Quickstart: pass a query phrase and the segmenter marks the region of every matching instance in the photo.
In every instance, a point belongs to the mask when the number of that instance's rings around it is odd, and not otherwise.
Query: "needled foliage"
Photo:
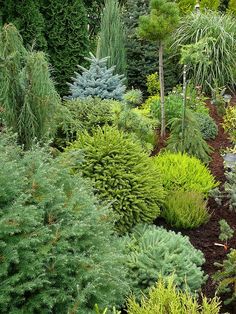
[[[205,62],[205,60],[201,59],[195,64],[191,68],[189,72],[189,77],[191,78],[195,85],[201,85],[204,91],[210,91],[209,85],[214,86],[216,81],[219,86],[233,85],[235,82],[235,66],[236,52],[235,48],[236,32],[236,20],[232,16],[210,11],[203,12],[205,13],[187,15],[182,21],[175,34],[175,46],[179,46],[189,44],[194,44],[201,40],[205,40],[206,44],[204,51],[206,58],[209,62]]]
[[[208,10],[212,10],[217,11],[220,5],[221,1],[219,0],[201,0],[200,5],[201,10],[203,11]]]
[[[189,292],[183,292],[178,289],[174,283],[173,277],[172,276],[165,280],[162,278],[159,279],[154,287],[150,289],[147,296],[143,296],[140,303],[136,301],[134,297],[130,298],[127,303],[127,314],[184,314],[188,313],[195,314],[220,314],[220,302],[218,298],[214,298],[209,300],[203,296],[201,306],[198,302],[197,298],[192,296]]]
[[[142,102],[143,99],[141,90],[139,89],[134,89],[132,88],[131,90],[127,91],[124,95],[123,99],[126,104],[130,106],[139,106]]]
[[[54,69],[54,75],[58,90],[62,96],[68,94],[68,88],[65,84],[71,77],[77,64],[84,64],[84,58],[87,54],[89,50],[88,27],[87,14],[82,0],[42,0],[42,10],[45,20],[45,32],[48,45],[48,52],[50,61]]]
[[[71,79],[75,82],[72,84],[68,83],[69,87],[71,96],[68,97],[69,99],[84,98],[91,96],[92,97],[99,97],[102,99],[109,99],[122,100],[126,88],[123,83],[124,79],[123,75],[113,74],[114,70],[114,67],[108,68],[107,65],[108,57],[100,59],[96,58],[91,52],[90,54],[91,58],[84,58],[91,63],[89,69],[86,69],[80,66],[77,67],[83,71],[81,75],[75,71],[76,77]]]
[[[230,0],[228,6],[228,10],[231,14],[236,15],[236,0]]]
[[[216,282],[218,286],[217,290],[219,294],[228,292],[230,296],[225,302],[225,304],[228,304],[236,300],[236,250],[234,249],[227,255],[227,259],[224,260],[222,264],[218,263],[214,264],[220,268],[220,269],[215,273],[213,277]]]
[[[203,163],[195,157],[191,157],[185,154],[165,152],[153,158],[156,166],[159,171],[161,176],[160,178],[165,190],[170,191],[180,190],[189,191],[193,191],[206,194],[212,189],[217,186],[213,176]]]
[[[232,106],[228,106],[226,110],[223,119],[223,123],[222,125],[225,131],[228,134],[231,141],[236,144],[236,107]]]
[[[156,171],[151,159],[145,154],[140,145],[133,137],[120,131],[113,127],[106,126],[93,131],[92,136],[87,133],[82,135],[67,149],[65,157],[71,158],[73,172],[81,172],[83,176],[92,180],[95,191],[100,199],[109,203],[117,215],[116,223],[116,227],[120,232],[124,232],[130,229],[139,222],[150,222],[160,215],[160,205],[163,203],[164,195],[163,189],[159,181],[159,173]],[[81,150],[85,159],[82,163],[73,158],[73,151]]]
[[[61,164],[60,160],[51,158],[45,149],[34,148],[34,150],[23,153],[11,137],[0,135],[0,158],[4,166],[0,170],[0,202],[1,206],[0,215],[0,283],[1,289],[0,306],[2,314],[15,313],[79,313],[84,314],[93,313],[93,308],[95,303],[102,307],[123,304],[125,295],[130,290],[126,280],[126,271],[124,265],[123,245],[122,240],[113,235],[113,227],[109,219],[107,210],[99,207],[88,186],[80,177],[71,175],[65,165]]]
[[[199,128],[198,122],[197,122],[194,114],[189,110],[187,110],[185,115],[184,134],[183,136],[182,132],[182,118],[176,118],[172,119],[170,128],[171,132],[170,136],[167,141],[167,145],[166,149],[172,152],[182,152],[186,153],[191,156],[194,156],[198,158],[207,165],[211,159],[209,155],[213,151],[211,149],[203,138],[202,134]]]
[[[19,29],[20,33],[23,38],[25,45],[34,46],[38,49],[47,49],[47,43],[45,37],[45,23],[44,18],[40,10],[40,1],[29,0],[19,1],[12,0],[3,1],[1,5],[2,17],[2,23],[13,23]]]
[[[99,36],[98,45],[98,57],[101,58],[109,56],[108,67],[115,66],[115,73],[126,75],[126,62],[125,39],[125,31],[122,19],[121,18],[121,9],[118,0],[106,0],[103,12],[101,18],[101,28]]]
[[[56,121],[56,115],[59,109],[60,99],[55,89],[53,82],[50,77],[49,67],[44,54],[41,52],[33,52],[29,53],[25,50],[20,36],[16,29],[12,24],[4,26],[0,40],[1,44],[0,53],[1,56],[0,65],[2,69],[0,76],[1,80],[0,87],[0,98],[3,109],[3,116],[6,126],[12,128],[14,132],[18,132],[20,143],[25,145],[25,148],[29,148],[34,140],[41,141],[46,139],[54,134]]]
[[[177,228],[182,228],[186,229],[191,228],[196,228],[208,221],[210,216],[207,210],[207,203],[204,199],[204,195],[198,192],[176,190],[171,192],[166,198],[164,209],[162,215],[168,223]]]
[[[215,136],[216,138],[218,132],[218,128],[213,118],[207,114],[203,113],[195,113],[194,115],[199,126],[199,128],[203,137],[203,139],[207,140],[211,139],[215,139]]]
[[[128,248],[127,264],[129,268],[129,275],[133,286],[133,290],[136,295],[140,297],[141,293],[147,291],[148,288],[155,285],[156,281],[161,277],[166,278],[174,273],[173,278],[174,282],[179,289],[195,293],[200,289],[206,278],[203,271],[202,272],[201,267],[205,261],[203,253],[192,246],[189,240],[189,238],[173,231],[168,231],[162,228],[156,228],[155,226],[139,225],[133,230]]]
[[[194,8],[196,4],[196,0],[178,0],[175,2],[177,2],[180,12],[183,15],[188,14],[194,11]]]

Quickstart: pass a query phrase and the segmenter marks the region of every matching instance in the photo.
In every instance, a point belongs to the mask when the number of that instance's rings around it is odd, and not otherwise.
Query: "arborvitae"
[[[43,7],[42,9],[45,20],[46,30],[46,37],[48,45],[48,52],[50,59],[50,61],[54,69],[54,76],[57,84],[57,88],[61,95],[65,95],[68,93],[68,89],[66,85],[74,71],[77,64],[84,64],[84,58],[87,54],[89,49],[88,32],[88,25],[87,14],[82,0],[43,0]]]
[[[3,110],[3,115],[6,126],[12,128],[14,132],[18,133],[18,139],[20,143],[25,145],[25,148],[29,148],[35,139],[39,141],[46,139],[49,135],[53,135],[55,124],[55,119],[59,106],[60,100],[50,76],[48,65],[44,53],[40,52],[34,52],[28,53],[25,49],[21,38],[15,27],[10,24],[3,27],[0,40],[0,66],[2,69],[0,76],[0,99]]]
[[[45,25],[44,18],[40,10],[40,1],[30,0],[18,1],[20,0],[8,0],[3,3],[1,7],[2,11],[2,17],[3,23],[12,23],[16,26],[23,38],[24,44],[30,46],[34,45],[37,49],[41,50],[42,49],[46,49],[47,44],[44,33],[45,31]]]
[[[101,58],[109,56],[108,67],[115,66],[115,73],[122,74],[126,74],[126,62],[125,39],[125,32],[121,17],[121,10],[119,5],[118,0],[106,0],[104,9],[102,14],[101,23],[101,27],[100,34],[98,42],[98,49],[97,53],[99,58]]]
[[[201,10],[209,9],[212,10],[217,11],[219,8],[220,4],[220,0],[201,0],[200,5]]]
[[[125,89],[125,87],[123,84],[124,79],[123,75],[113,74],[115,67],[107,68],[107,62],[109,57],[104,58],[100,59],[96,58],[91,52],[90,54],[91,58],[84,58],[90,62],[90,66],[88,70],[81,66],[78,66],[79,69],[83,71],[81,75],[75,71],[76,77],[71,79],[75,82],[72,84],[68,83],[70,89],[70,93],[72,95],[67,98],[72,99],[80,98],[82,99],[90,96],[95,97],[99,97],[102,99],[111,99],[122,100]]]

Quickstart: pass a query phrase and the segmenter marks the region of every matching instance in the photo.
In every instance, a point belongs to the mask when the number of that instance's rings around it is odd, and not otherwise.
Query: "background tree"
[[[104,9],[102,15],[101,20],[101,24],[100,37],[99,35],[97,54],[99,58],[101,58],[109,56],[108,63],[108,67],[116,66],[115,73],[122,74],[126,74],[126,62],[125,39],[125,32],[124,27],[121,16],[121,9],[118,0],[106,0]]]
[[[236,15],[236,0],[230,0],[229,3],[228,7],[228,11],[233,14]]]
[[[200,6],[201,10],[208,9],[216,11],[218,10],[221,3],[221,1],[219,0],[201,0],[200,2]]]
[[[68,88],[66,84],[72,75],[77,64],[84,64],[84,58],[88,53],[89,49],[88,26],[87,14],[82,0],[43,0],[43,4],[42,11],[45,19],[46,31],[46,39],[48,43],[48,52],[51,63],[54,69],[54,75],[57,85],[57,87],[61,95],[66,95],[68,92]]]
[[[164,42],[166,39],[173,31],[176,27],[179,21],[179,10],[177,4],[170,1],[162,0],[151,0],[150,4],[151,8],[151,11],[150,15],[140,17],[140,22],[138,31],[141,37],[147,38],[149,40],[157,42],[159,49],[159,73],[160,85],[161,107],[161,136],[163,137],[165,134],[165,118],[164,95],[164,82],[163,59],[163,52]]]
[[[183,14],[187,14],[193,11],[196,4],[196,0],[178,0],[176,1],[179,7],[180,13]]]

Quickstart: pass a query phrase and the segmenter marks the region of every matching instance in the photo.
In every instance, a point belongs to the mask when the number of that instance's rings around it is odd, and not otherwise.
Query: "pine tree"
[[[230,0],[229,3],[228,7],[228,11],[233,14],[236,15],[236,0]]]
[[[200,5],[201,10],[209,9],[215,11],[217,11],[219,8],[220,4],[220,0],[201,0]]]
[[[44,32],[45,32],[45,24],[43,16],[40,10],[40,1],[28,0],[18,1],[20,0],[7,0],[1,5],[2,11],[2,20],[3,24],[6,23],[12,23],[16,26],[23,38],[24,44],[30,46],[34,45],[38,50],[46,49],[47,45]]]
[[[82,99],[90,96],[95,97],[99,97],[102,99],[109,99],[122,100],[125,89],[125,87],[123,84],[124,79],[123,75],[113,74],[114,68],[115,67],[107,68],[107,63],[108,57],[101,59],[96,58],[91,52],[90,54],[91,58],[84,58],[90,62],[90,67],[88,70],[79,65],[78,68],[84,72],[81,74],[75,72],[76,76],[77,77],[73,78],[74,82],[73,84],[68,84],[70,88],[70,93],[72,95],[67,98],[72,99],[80,98]]]
[[[34,52],[28,53],[23,45],[22,39],[14,26],[10,24],[4,26],[0,40],[0,66],[2,70],[0,73],[0,99],[3,109],[3,114],[6,126],[12,128],[14,132],[18,133],[19,140],[20,144],[24,144],[26,149],[30,147],[35,138],[39,141],[43,140],[49,136],[53,135],[56,115],[59,107],[60,100],[59,96],[55,90],[54,85],[51,79],[47,62],[44,53],[40,52]]]
[[[103,58],[109,56],[108,63],[108,67],[115,66],[115,73],[126,75],[126,62],[125,39],[125,33],[124,28],[121,17],[121,10],[119,5],[118,0],[106,0],[104,9],[102,14],[100,36],[98,42],[98,49],[97,54],[99,58]]]
[[[66,84],[73,72],[77,64],[84,64],[84,58],[87,54],[89,49],[88,30],[88,25],[87,14],[82,0],[43,0],[43,4],[42,11],[45,19],[46,29],[46,37],[48,45],[48,52],[50,59],[50,61],[54,69],[54,76],[57,84],[57,88],[61,95],[66,95],[68,91]]]
[[[164,42],[166,39],[173,31],[177,25],[179,20],[179,12],[177,4],[169,1],[163,0],[150,0],[151,11],[150,15],[146,16],[141,16],[139,22],[139,32],[140,36],[152,41],[156,42],[159,46],[159,72],[160,86],[161,108],[161,136],[163,137],[165,134],[165,117],[164,94],[164,81],[163,56]]]

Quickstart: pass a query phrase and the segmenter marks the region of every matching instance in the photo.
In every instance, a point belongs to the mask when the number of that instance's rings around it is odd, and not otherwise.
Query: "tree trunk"
[[[164,43],[160,42],[159,51],[159,72],[160,88],[161,106],[161,137],[162,139],[165,135],[165,115],[164,90],[164,77],[163,60],[163,44]]]
[[[184,147],[185,129],[185,123],[186,109],[186,105],[187,87],[187,82],[186,78],[187,76],[187,67],[188,66],[184,65],[183,74],[183,99],[182,116],[182,128],[181,145],[181,149],[182,155],[184,152]]]

